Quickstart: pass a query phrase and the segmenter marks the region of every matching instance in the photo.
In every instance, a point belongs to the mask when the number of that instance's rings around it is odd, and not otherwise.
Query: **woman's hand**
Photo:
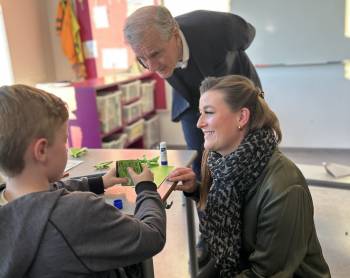
[[[103,185],[104,183],[104,188],[107,188],[117,184],[126,183],[129,181],[127,180],[129,179],[125,178],[116,177],[116,167],[112,167],[103,177],[102,175]]]
[[[196,178],[195,174],[191,168],[177,168],[169,174],[168,179],[170,182],[181,181],[182,183],[183,184],[178,184],[175,190],[180,190],[189,193],[191,193],[197,190]]]
[[[147,166],[148,165],[142,164],[143,171],[139,174],[138,174],[130,167],[127,168],[130,177],[132,181],[135,186],[139,183],[145,181],[149,181],[153,182],[154,180],[154,176],[153,174]]]

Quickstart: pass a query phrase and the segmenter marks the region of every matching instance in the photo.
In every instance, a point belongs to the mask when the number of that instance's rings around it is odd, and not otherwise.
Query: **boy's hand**
[[[130,178],[131,178],[133,183],[135,186],[139,183],[143,181],[154,181],[154,176],[153,174],[148,167],[144,164],[142,164],[142,168],[143,168],[142,172],[139,174],[138,174],[130,167],[127,168]]]
[[[176,190],[185,191],[183,192],[191,193],[195,191],[196,191],[197,187],[196,180],[196,176],[192,169],[190,168],[177,168],[169,174],[168,179],[170,182],[181,181],[182,183],[183,184],[178,184],[175,189]]]
[[[106,188],[110,187],[114,185],[128,182],[128,180],[129,179],[125,178],[116,177],[116,169],[117,168],[113,167],[103,176],[102,176],[104,187],[105,188]]]

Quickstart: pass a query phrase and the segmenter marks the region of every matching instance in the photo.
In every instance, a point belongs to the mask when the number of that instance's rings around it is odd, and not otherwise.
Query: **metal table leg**
[[[151,258],[148,259],[142,262],[142,267],[143,277],[146,278],[154,278],[154,274],[153,259]]]
[[[196,278],[198,273],[198,265],[196,257],[196,250],[195,246],[196,242],[195,230],[194,215],[194,210],[193,206],[194,202],[190,199],[186,197],[186,208],[187,228],[188,237],[189,257],[189,261],[191,278]]]

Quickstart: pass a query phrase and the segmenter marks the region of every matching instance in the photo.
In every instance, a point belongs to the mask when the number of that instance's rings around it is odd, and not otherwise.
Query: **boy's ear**
[[[250,117],[250,110],[248,108],[244,107],[242,107],[240,113],[241,111],[239,118],[239,124],[242,128],[246,126],[248,124]]]
[[[47,154],[48,144],[48,140],[45,138],[38,138],[40,139],[36,139],[33,143],[33,155],[36,160],[44,162],[46,160]]]

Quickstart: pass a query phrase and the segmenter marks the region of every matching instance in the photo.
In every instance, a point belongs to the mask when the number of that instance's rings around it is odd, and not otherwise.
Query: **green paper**
[[[132,181],[129,177],[129,175],[127,169],[129,167],[130,167],[138,174],[142,172],[142,168],[141,163],[137,160],[120,160],[116,162],[117,174],[118,177],[124,177],[128,178],[128,183],[122,185],[132,185]]]
[[[103,162],[99,163],[94,166],[96,169],[97,170],[109,169],[111,163],[113,163],[113,161],[109,161],[107,162]]]
[[[153,172],[154,176],[154,181],[158,188],[161,185],[168,176],[170,173],[175,167],[173,166],[155,166],[157,167],[152,167],[149,169]]]
[[[69,149],[70,153],[71,156],[75,158],[81,157],[82,156],[86,154],[87,152],[87,148],[85,147],[81,148],[71,148]]]
[[[146,164],[153,174],[154,176],[154,181],[158,188],[161,185],[170,173],[175,167],[173,166],[159,166],[158,160],[159,156],[155,157],[151,159],[147,159],[145,155],[144,155],[142,159],[128,160],[120,160],[116,162],[117,174],[118,177],[127,177],[130,181],[126,184],[122,184],[125,185],[132,185],[132,183],[127,171],[127,167],[132,167],[136,173],[141,173],[142,171],[142,165],[140,164]]]

